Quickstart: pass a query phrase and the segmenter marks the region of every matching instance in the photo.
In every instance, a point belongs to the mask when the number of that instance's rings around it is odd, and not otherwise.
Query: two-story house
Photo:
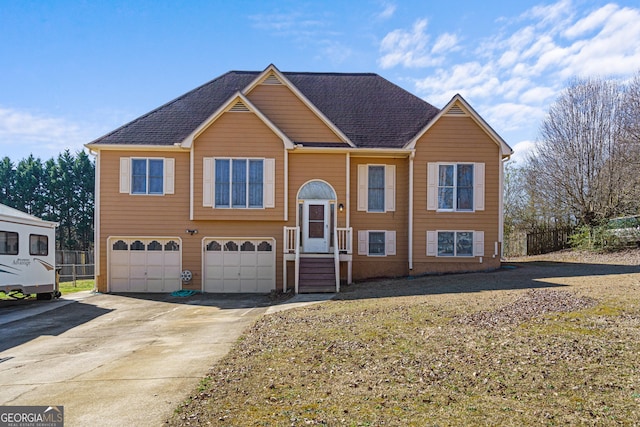
[[[502,241],[503,163],[513,151],[459,94],[440,110],[376,74],[282,72],[272,65],[261,72],[230,71],[86,145],[96,155],[96,284],[100,292],[169,292],[185,288],[210,292],[264,292],[293,289],[297,292],[339,291],[340,284],[372,278],[450,272],[490,270],[499,267]]]

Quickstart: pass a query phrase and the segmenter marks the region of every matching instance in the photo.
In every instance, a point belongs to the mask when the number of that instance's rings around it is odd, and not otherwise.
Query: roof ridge
[[[383,77],[378,74],[370,72],[306,72],[286,71],[281,72],[286,75],[288,74],[305,75],[329,76],[372,76]]]

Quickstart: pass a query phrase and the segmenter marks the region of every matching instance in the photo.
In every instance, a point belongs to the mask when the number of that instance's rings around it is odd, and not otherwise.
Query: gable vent
[[[236,104],[231,107],[228,111],[231,112],[250,112],[249,108],[241,101],[238,101]]]
[[[262,83],[262,84],[269,85],[282,85],[282,83],[274,73],[270,73],[267,77]]]
[[[454,105],[447,111],[446,115],[453,116],[465,116],[467,115],[463,109],[459,106],[458,105]]]

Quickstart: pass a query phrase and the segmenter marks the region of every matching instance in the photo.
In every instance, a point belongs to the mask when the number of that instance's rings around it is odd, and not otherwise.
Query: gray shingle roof
[[[302,93],[358,147],[377,148],[401,148],[440,111],[421,99],[375,74],[321,73],[306,73],[284,72],[284,76]],[[247,87],[262,72],[231,71],[203,85],[95,140],[90,144],[172,145],[180,142],[209,117],[235,93]]]

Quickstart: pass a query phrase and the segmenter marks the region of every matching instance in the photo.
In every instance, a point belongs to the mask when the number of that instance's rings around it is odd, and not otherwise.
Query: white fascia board
[[[272,72],[312,111],[315,115],[346,143],[355,148],[357,146],[331,121],[294,85],[271,63],[261,74],[242,91],[243,94],[248,94]]]
[[[181,148],[191,149],[194,140],[220,117],[224,113],[231,109],[233,105],[239,101],[246,105],[250,112],[255,114],[259,118],[279,137],[281,138],[286,148],[293,149],[294,145],[287,135],[283,132],[272,122],[244,95],[240,92],[236,92],[217,110],[180,143]]]
[[[179,143],[172,145],[160,145],[138,144],[87,144],[84,146],[93,152],[104,151],[173,151],[171,152],[184,151],[184,150]]]
[[[458,102],[463,105],[462,106],[475,122],[483,128],[483,129],[500,148],[501,157],[507,157],[513,154],[513,150],[511,148],[495,131],[471,106],[460,94],[456,94],[438,114],[412,139],[405,145],[405,148],[414,149],[417,142],[428,130]]]

